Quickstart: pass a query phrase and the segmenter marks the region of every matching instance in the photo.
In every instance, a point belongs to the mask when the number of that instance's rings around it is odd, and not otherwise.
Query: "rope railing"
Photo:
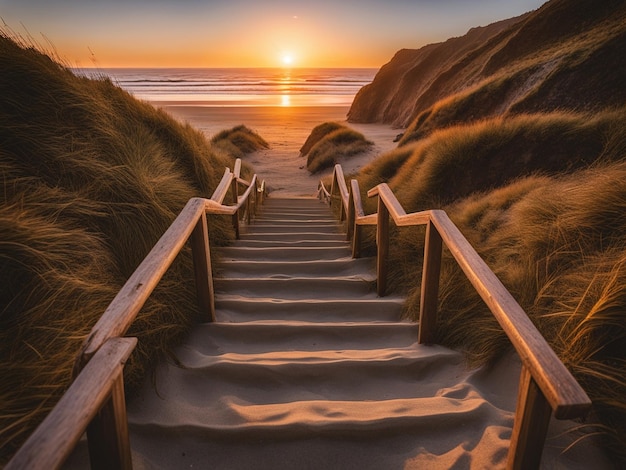
[[[383,183],[368,191],[368,197],[378,197],[377,214],[364,214],[358,182],[351,179],[349,192],[341,166],[336,165],[330,190],[324,199],[332,205],[334,192],[332,188],[338,188],[341,218],[347,213],[348,233],[352,238],[353,256],[358,258],[362,241],[361,228],[367,225],[376,225],[377,265],[377,291],[381,297],[387,291],[387,260],[390,247],[389,236],[389,223],[390,219],[399,227],[426,225],[424,256],[422,272],[418,343],[431,344],[435,342],[440,270],[442,261],[442,248],[446,247],[501,326],[521,359],[522,366],[514,424],[506,468],[526,469],[539,467],[548,427],[552,414],[558,419],[571,419],[585,416],[591,408],[591,400],[551,348],[525,312],[450,219],[444,211],[432,210],[407,214],[387,184]]]
[[[241,178],[241,160],[237,159],[232,173],[228,167],[210,199],[191,198],[170,226],[129,278],[94,326],[86,339],[76,360],[73,383],[58,403],[11,460],[6,469],[35,468],[59,468],[71,452],[82,434],[87,431],[91,468],[110,469],[114,468],[131,469],[131,463],[122,378],[122,366],[136,345],[135,338],[122,338],[153,291],[188,241],[191,247],[199,312],[209,321],[215,321],[214,291],[209,243],[207,215],[232,215],[235,234],[239,239],[239,221],[241,208],[245,206],[247,221],[265,198],[265,181],[259,183],[255,174],[249,182]],[[230,190],[233,203],[229,205],[222,204]],[[240,195],[239,186],[246,187]]]

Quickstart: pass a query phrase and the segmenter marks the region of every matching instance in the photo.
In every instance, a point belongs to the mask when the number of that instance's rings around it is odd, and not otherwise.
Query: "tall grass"
[[[626,109],[588,115],[556,113],[499,118],[435,131],[428,138],[402,146],[365,167],[358,176],[364,193],[372,184],[387,180],[407,211],[443,208],[510,291],[593,399],[595,415],[601,420],[589,429],[603,432],[618,462],[626,457],[626,237]],[[440,286],[439,340],[449,346],[466,351],[472,364],[494,361],[510,347],[505,334],[445,249]],[[422,228],[394,229],[390,257],[390,283],[407,292],[406,316],[418,318],[424,233]],[[375,212],[375,201],[369,200],[367,211]]]
[[[407,201],[411,210],[425,209],[435,204],[449,203],[478,191],[490,190],[508,183],[520,177],[536,174],[554,175],[572,172],[589,166],[592,162],[620,158],[619,147],[615,142],[626,142],[626,110],[594,115],[563,113],[540,114],[493,118],[475,123],[447,128],[433,132],[429,137],[414,144],[412,155],[389,181],[397,189],[399,197]]]
[[[71,71],[33,48],[20,45],[0,34],[0,256],[0,463],[4,462],[55,403],[70,383],[74,359],[86,335],[132,272],[192,196],[210,196],[227,166],[232,167],[234,157],[222,148],[210,144],[201,133],[124,92],[106,79],[92,80],[75,76]],[[177,259],[139,315],[129,333],[139,337],[139,345],[124,373],[130,390],[140,382],[153,361],[165,354],[197,318],[191,257],[188,248]],[[225,243],[234,237],[228,219],[211,218],[210,237],[213,246]],[[246,130],[236,129],[234,146],[240,145]]]

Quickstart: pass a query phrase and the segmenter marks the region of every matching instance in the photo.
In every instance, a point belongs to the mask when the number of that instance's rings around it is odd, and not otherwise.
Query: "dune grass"
[[[300,150],[300,156],[304,156],[308,155],[312,148],[321,140],[329,134],[337,130],[341,129],[345,127],[343,124],[336,122],[329,121],[331,122],[325,122],[318,125],[312,129],[311,134],[307,138]]]
[[[443,208],[510,291],[591,397],[599,421],[585,431],[602,433],[618,462],[625,458],[626,438],[626,269],[626,109],[593,114],[551,113],[492,119],[435,131],[427,138],[400,147],[372,162],[357,175],[368,212],[376,212],[375,200],[368,200],[364,192],[374,184],[387,181],[407,211]],[[446,345],[464,350],[472,364],[490,363],[511,347],[504,333],[445,249],[440,288],[439,340]],[[393,229],[389,284],[408,292],[406,316],[415,320],[418,316],[424,232],[423,228]]]
[[[307,156],[307,170],[313,174],[333,166],[342,159],[359,154],[370,149],[373,143],[367,140],[363,134],[342,124],[332,122],[328,122],[316,126],[301,149],[301,155]]]
[[[229,129],[220,131],[211,138],[211,142],[215,148],[219,148],[226,152],[233,157],[237,158],[241,158],[247,154],[262,149],[268,148],[269,144],[259,135],[244,125],[239,125]]]
[[[0,197],[0,408],[0,463],[6,460],[56,402],[71,380],[74,360],[83,340],[114,296],[191,196],[210,196],[227,167],[232,167],[235,158],[220,144],[211,144],[199,131],[179,123],[164,112],[137,100],[106,79],[92,80],[75,76],[71,71],[45,55],[0,35],[0,171],[2,175]],[[141,382],[152,362],[166,353],[196,319],[196,297],[189,248],[183,251],[138,316],[129,334],[139,336],[139,345],[125,370],[127,386],[132,389]],[[236,128],[219,139],[241,152],[249,150],[248,141],[261,145],[263,140],[245,128]],[[210,221],[211,246],[223,245],[234,237],[229,218],[212,217]]]

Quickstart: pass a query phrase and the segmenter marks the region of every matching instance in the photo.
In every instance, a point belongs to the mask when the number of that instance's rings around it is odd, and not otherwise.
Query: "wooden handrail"
[[[115,451],[105,453],[106,461],[99,460],[97,464],[110,468],[131,468],[123,389],[123,366],[137,343],[136,338],[112,338],[104,344],[76,378],[57,404],[13,457],[6,467],[6,470],[39,469],[43,470],[60,468],[72,451],[94,417],[110,401],[112,396],[121,401],[116,404],[113,438]]]
[[[223,196],[224,188],[228,188],[233,174],[227,169],[211,199],[195,198],[190,199],[178,216],[129,278],[92,329],[81,350],[79,368],[110,338],[124,335],[156,286],[193,233],[192,248],[198,294],[203,298],[207,288],[212,291],[212,283],[206,214],[237,215],[240,208],[250,195],[257,179],[254,174],[251,184],[234,206],[225,206],[218,202]],[[214,311],[213,298],[200,301],[202,311],[210,320],[214,320]]]
[[[243,195],[235,196],[233,205],[223,205],[222,202],[233,181],[237,181],[233,173],[227,168],[211,199],[197,198],[190,199],[183,209],[123,286],[94,326],[83,344],[75,365],[74,373],[77,378],[99,351],[109,340],[125,335],[141,309],[165,273],[188,241],[191,245],[199,310],[209,321],[213,321],[215,313],[213,285],[208,233],[207,214],[230,215],[238,219],[238,212],[243,203],[247,204],[253,189],[257,184],[257,178],[255,174]],[[108,416],[95,417],[88,430],[88,437],[90,444],[90,452],[97,456],[92,462],[102,461],[103,455],[111,452],[97,450],[100,446],[90,443],[110,440],[110,433],[107,428],[112,415],[116,415],[120,400],[118,396],[108,412]],[[240,172],[241,164],[238,159],[235,164],[235,169]],[[123,395],[123,389],[117,389],[115,396]],[[254,190],[254,197],[258,197],[258,192]],[[235,228],[238,237],[238,224]]]
[[[368,191],[368,197],[378,196],[378,210],[376,214],[364,215],[358,183],[352,179],[347,199],[343,194],[341,181],[345,183],[342,168],[336,168],[333,174],[333,185],[340,188],[342,208],[348,215],[349,232],[352,236],[354,258],[359,256],[361,237],[361,227],[365,225],[377,225],[377,282],[379,295],[384,295],[386,288],[386,274],[387,254],[390,247],[388,222],[391,217],[397,227],[426,225],[423,272],[422,277],[418,343],[430,344],[435,341],[440,268],[442,259],[442,247],[446,246],[466,276],[488,307],[503,329],[522,361],[520,387],[512,437],[506,468],[538,468],[540,461],[549,422],[552,412],[557,419],[570,419],[584,416],[591,409],[591,401],[582,388],[560,360],[517,302],[449,218],[443,210],[432,210],[407,214],[387,184],[383,183]]]
[[[551,413],[558,419],[569,419],[584,416],[591,407],[591,401],[583,389],[563,364],[517,302],[448,217],[446,213],[440,210],[425,211],[411,214],[406,213],[387,184],[383,183],[368,192],[368,196],[379,196],[379,204],[377,225],[378,259],[379,284],[384,294],[386,269],[379,266],[386,263],[386,252],[388,248],[388,233],[386,222],[391,217],[398,226],[427,225],[420,309],[420,343],[431,343],[436,335],[436,313],[442,244],[446,246],[469,280],[504,330],[521,359],[522,368],[515,420],[507,464],[509,468],[537,468],[540,462]]]
[[[265,195],[265,181],[259,185],[256,174],[249,182],[240,178],[241,161],[236,159],[233,172],[226,168],[223,176],[210,199],[192,198],[133,273],[96,323],[82,346],[75,365],[73,383],[52,411],[9,463],[8,468],[58,468],[71,452],[82,434],[87,430],[90,459],[93,468],[132,468],[126,418],[122,372],[122,367],[136,343],[136,338],[122,338],[165,273],[187,242],[191,244],[199,309],[208,320],[214,320],[215,308],[208,233],[207,214],[231,215],[236,220],[235,231],[239,235],[238,214],[244,203],[250,219],[250,199],[254,197],[255,211]],[[222,204],[229,189],[233,190],[233,205]],[[247,188],[242,195],[238,194],[238,183]]]
[[[218,204],[222,204],[229,189],[233,178],[233,173],[231,173],[230,169],[226,168],[223,176],[220,182],[214,191],[212,197],[211,195],[211,200],[217,202]]]

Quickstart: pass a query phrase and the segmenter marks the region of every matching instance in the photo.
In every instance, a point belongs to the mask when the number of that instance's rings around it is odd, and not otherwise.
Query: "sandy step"
[[[236,295],[245,298],[254,298],[297,299],[307,298],[312,299],[349,299],[366,297],[376,298],[375,278],[365,279],[360,276],[349,277],[343,276],[341,277],[296,277],[274,278],[214,278],[214,285],[217,299],[222,294]]]
[[[451,428],[463,426],[470,422],[480,423],[488,421],[510,425],[511,419],[503,419],[498,410],[481,398],[461,399],[442,397],[395,399],[380,401],[336,401],[314,400],[262,405],[256,405],[238,401],[234,397],[224,396],[214,407],[208,408],[202,405],[186,404],[183,408],[170,409],[163,407],[161,416],[128,416],[131,431],[137,431],[139,426],[166,429],[195,434],[209,439],[215,436],[240,438],[246,436],[276,440],[327,435],[339,436],[344,434],[357,435],[364,433],[374,435],[399,433],[408,430],[428,433],[431,429],[443,426]]]
[[[213,470],[267,470],[290,469],[325,470],[337,469],[349,470],[414,469],[451,468],[457,459],[469,460],[470,454],[466,449],[471,449],[476,456],[486,456],[481,461],[471,460],[479,468],[491,468],[495,466],[489,458],[495,449],[508,447],[507,437],[503,436],[499,422],[485,429],[479,428],[469,421],[461,423],[437,423],[425,432],[422,428],[413,429],[402,427],[397,432],[359,434],[348,432],[335,436],[316,435],[294,439],[269,440],[255,436],[240,436],[236,439],[218,435],[208,439],[193,432],[184,433],[178,428],[162,428],[158,426],[137,426],[133,428],[133,452],[136,459],[152,469],[173,468],[204,468],[209,461]]]
[[[341,244],[347,243],[345,234],[336,232],[314,232],[310,231],[296,232],[276,232],[254,233],[248,233],[244,230],[241,235],[240,240],[236,241],[233,246],[237,246],[239,242],[252,240],[275,241],[304,241],[313,240],[326,241],[330,240],[339,242]]]
[[[317,217],[303,216],[299,217],[282,215],[279,216],[271,217],[264,216],[256,219],[248,225],[252,227],[259,225],[297,225],[308,224],[327,225],[330,227],[338,228],[342,227],[328,214],[323,217]]]
[[[305,232],[339,233],[339,229],[335,224],[315,223],[297,224],[295,223],[282,225],[266,224],[257,223],[259,224],[250,224],[246,226],[246,234],[269,233],[294,233]]]
[[[375,267],[375,258],[362,258],[358,259],[340,258],[341,259],[298,261],[273,261],[237,260],[233,259],[219,263],[217,270],[217,277],[243,277],[264,275],[268,277],[293,276],[310,276],[317,275],[326,277],[346,275],[350,276],[361,275],[370,280]]]
[[[315,239],[307,240],[284,241],[278,240],[260,240],[252,239],[254,240],[247,239],[249,240],[239,240],[232,246],[239,247],[250,247],[254,248],[273,247],[327,247],[331,248],[336,246],[342,241],[332,240],[313,240]]]
[[[270,197],[265,200],[264,209],[279,208],[287,208],[292,209],[296,208],[300,209],[311,208],[326,208],[327,211],[329,207],[319,200],[319,199],[307,197],[295,198],[274,198]]]
[[[248,322],[244,324],[222,323],[208,323],[200,325],[192,331],[182,348],[193,348],[201,355],[217,355],[227,352],[252,354],[277,350],[290,351],[316,351],[332,349],[342,350],[349,349],[361,349],[402,348],[415,346],[417,341],[418,327],[415,323],[383,322],[373,324],[368,322],[356,323],[319,323],[292,321],[280,322]]]
[[[351,250],[347,244],[328,247],[239,247],[235,246],[219,248],[218,253],[223,260],[231,260],[235,259],[244,260],[279,260],[302,261],[325,260],[347,258],[351,257]]]
[[[216,407],[222,397],[227,396],[239,402],[258,406],[315,400],[324,400],[330,402],[363,400],[370,402],[380,400],[422,398],[436,395],[460,398],[469,394],[472,387],[469,383],[458,386],[459,378],[465,375],[462,356],[441,348],[423,353],[413,350],[396,348],[367,351],[344,350],[339,358],[332,352],[279,352],[251,355],[225,354],[219,357],[198,355],[195,350],[178,350],[176,356],[181,365],[165,364],[157,370],[154,381],[156,389],[146,389],[142,398],[134,400],[133,409],[138,413],[156,416],[164,413],[163,408],[183,408],[190,403],[207,408]],[[452,379],[449,372],[456,372]]]
[[[293,220],[297,221],[320,220],[339,224],[339,221],[327,210],[321,209],[317,211],[267,211],[265,210],[261,211],[253,218],[252,223],[264,220]]]
[[[320,299],[303,299],[247,298],[237,295],[221,294],[216,301],[216,317],[218,322],[281,321],[340,322],[380,322],[401,321],[404,299],[386,297],[382,300],[374,297],[347,300],[343,299],[326,300]]]

